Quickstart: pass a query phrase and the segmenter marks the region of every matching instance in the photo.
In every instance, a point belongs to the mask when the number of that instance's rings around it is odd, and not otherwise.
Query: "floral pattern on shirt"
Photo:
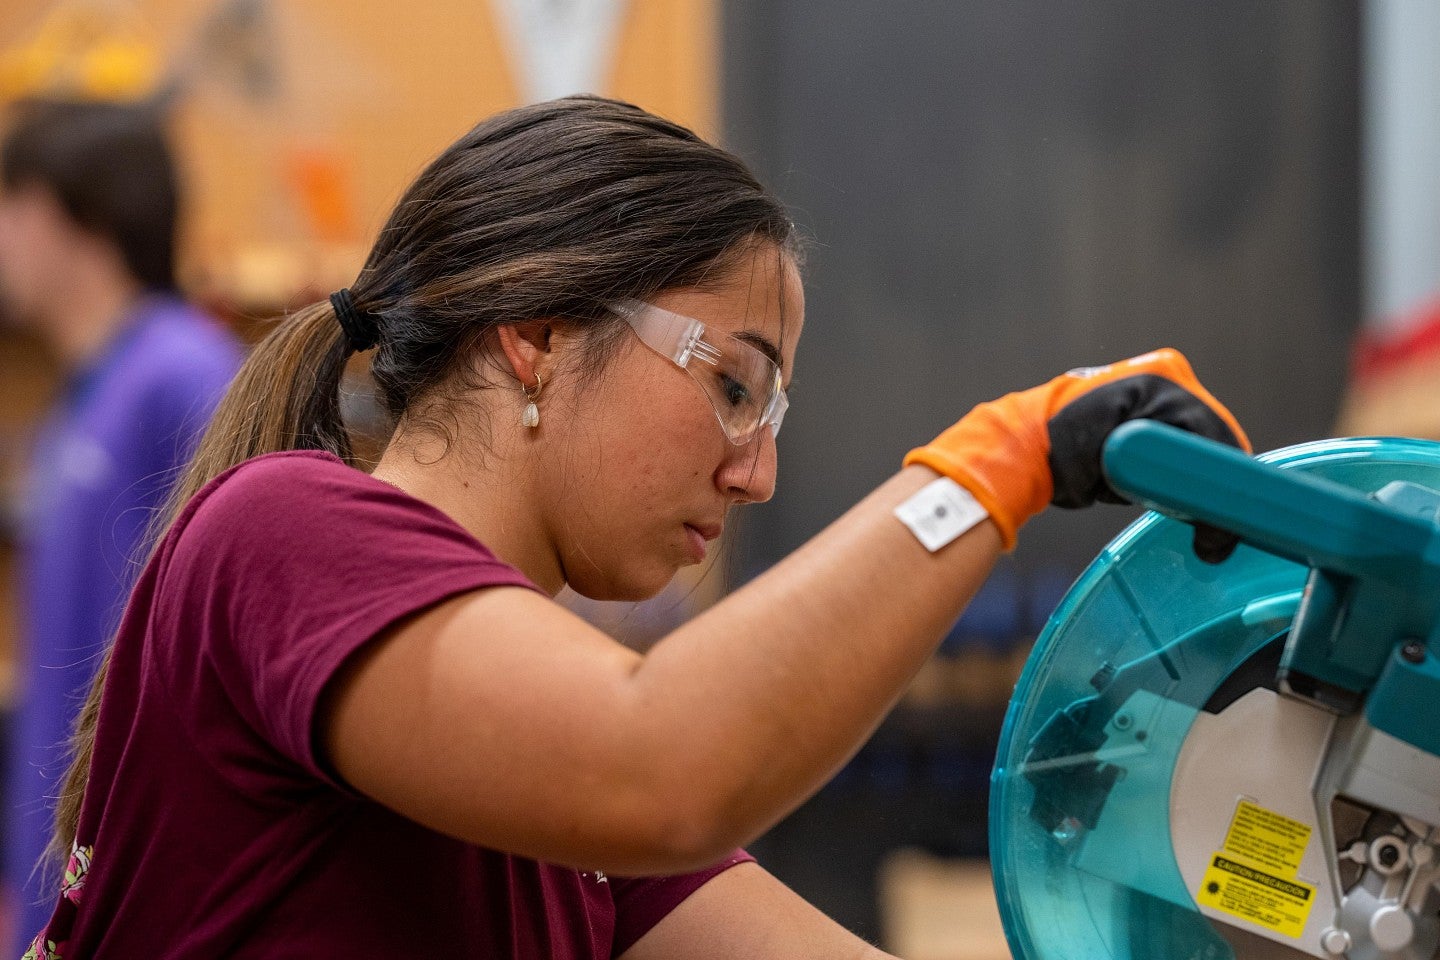
[[[73,847],[66,867],[60,895],[78,906],[81,901],[84,884],[89,872],[93,850],[92,846],[80,847],[77,842]]]
[[[81,901],[86,879],[90,871],[93,852],[93,846],[80,846],[77,841],[72,847],[72,851],[66,866],[60,890],[61,904],[66,915],[59,926],[67,931],[73,926],[75,912]],[[68,942],[68,936],[58,941],[50,938],[52,928],[57,926],[53,916],[51,923],[37,935],[21,960],[63,960],[63,954]]]
[[[54,941],[45,940],[43,933],[37,937],[23,956],[21,960],[63,960]]]

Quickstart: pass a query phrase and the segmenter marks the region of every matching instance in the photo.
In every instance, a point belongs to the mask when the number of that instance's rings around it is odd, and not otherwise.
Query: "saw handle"
[[[1416,704],[1418,688],[1426,688],[1432,704],[1440,701],[1431,649],[1440,649],[1440,493],[1405,483],[1394,483],[1370,495],[1311,474],[1287,470],[1255,460],[1237,450],[1155,422],[1139,421],[1117,427],[1105,444],[1102,464],[1112,488],[1135,501],[1179,520],[1207,523],[1234,533],[1243,543],[1310,567],[1310,575],[1281,660],[1281,680],[1291,692],[1343,713],[1356,709],[1375,685],[1407,684],[1403,703]],[[1410,729],[1388,731],[1410,741],[1435,739],[1418,733],[1414,721],[1433,711],[1419,710],[1399,725]]]
[[[1400,512],[1346,486],[1311,475],[1286,470],[1255,460],[1241,451],[1153,421],[1137,421],[1119,426],[1105,443],[1102,466],[1113,489],[1136,502],[1177,519],[1209,523],[1238,535],[1244,543],[1305,565],[1344,575],[1391,578],[1402,584],[1410,582],[1437,530],[1434,521]]]

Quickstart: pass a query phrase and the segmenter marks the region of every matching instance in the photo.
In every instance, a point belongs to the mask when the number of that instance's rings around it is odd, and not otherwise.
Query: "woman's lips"
[[[689,524],[685,524],[691,554],[695,563],[702,563],[706,556],[708,541],[716,539],[720,534],[722,528],[709,526],[699,527]]]

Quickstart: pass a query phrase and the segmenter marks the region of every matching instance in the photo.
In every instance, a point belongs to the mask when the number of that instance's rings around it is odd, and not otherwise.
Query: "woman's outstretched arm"
[[[1099,468],[1099,448],[1112,426],[1136,416],[1152,416],[1244,444],[1238,425],[1200,386],[1177,353],[1164,351],[1111,367],[1070,373],[1048,384],[980,407],[910,458],[913,462],[784,561],[667,637],[642,658],[540,595],[519,588],[490,588],[452,600],[387,632],[353,661],[332,687],[320,740],[338,772],[356,788],[408,817],[461,839],[543,860],[626,874],[677,872],[704,866],[760,834],[816,790],[867,738],[983,581],[1021,523],[1052,500],[1079,505],[1107,493]],[[933,466],[965,486],[990,516],[951,542],[932,550],[894,512],[939,476]]]
[[[909,467],[768,573],[665,638],[644,657],[625,648],[542,595],[519,588],[490,588],[456,598],[394,628],[362,651],[333,684],[322,741],[336,770],[356,789],[430,827],[466,840],[548,861],[629,874],[676,872],[706,865],[762,832],[811,793],[859,746],[893,703],[991,568],[1000,550],[1000,536],[987,521],[935,554],[927,551],[890,511],[935,475],[925,467]]]

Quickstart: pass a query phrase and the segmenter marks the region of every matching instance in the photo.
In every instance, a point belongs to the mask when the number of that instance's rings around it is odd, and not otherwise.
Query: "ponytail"
[[[264,453],[296,449],[326,450],[355,466],[350,440],[340,416],[339,388],[350,349],[330,303],[321,301],[285,319],[250,354],[223,397],[188,464],[153,521],[149,541],[154,551],[190,497],[229,468]],[[75,841],[93,751],[102,693],[113,650],[113,642],[106,650],[76,721],[70,744],[71,760],[57,797],[55,824],[45,860],[50,864],[62,868]]]

